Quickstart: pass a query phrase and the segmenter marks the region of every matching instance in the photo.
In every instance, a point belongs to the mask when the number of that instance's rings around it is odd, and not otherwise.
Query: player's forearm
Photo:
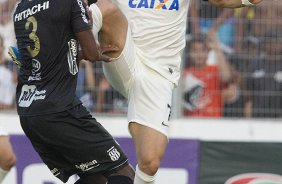
[[[245,2],[247,1],[241,0],[207,0],[211,3],[217,6],[224,8],[236,8],[243,7],[248,5],[249,4]],[[253,4],[254,5],[255,5],[261,2],[263,0],[248,0],[248,2]]]

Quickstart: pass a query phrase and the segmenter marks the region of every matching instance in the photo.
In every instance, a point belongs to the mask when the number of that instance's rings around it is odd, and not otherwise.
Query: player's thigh
[[[131,134],[136,148],[136,152],[138,163],[140,163],[140,162],[144,164],[149,163],[153,161],[159,162],[162,158],[164,154],[166,147],[168,141],[166,136],[158,131],[149,127],[136,123],[130,123],[130,126],[129,124]]]
[[[114,52],[107,54],[111,57],[118,57],[122,51],[125,45],[127,32],[128,22],[125,16],[119,8],[109,0],[101,0],[96,3],[96,4],[99,8],[101,12],[103,18],[102,27],[99,33],[99,40],[101,47],[109,45],[114,45],[118,47],[120,51]]]
[[[128,97],[129,89],[133,82],[135,74],[136,74],[139,69],[140,62],[136,59],[136,52],[133,40],[131,35],[131,31],[129,27],[128,28],[126,42],[121,54],[116,58],[112,58],[114,59],[110,62],[108,63],[103,62],[103,71],[107,79],[112,86],[114,88],[124,96],[127,98]]]
[[[173,83],[168,80],[155,71],[143,65],[143,67],[139,67],[138,73],[134,77],[134,81],[131,87],[129,92],[128,105],[128,122],[135,122],[158,131],[168,137],[168,133],[170,124],[169,118],[170,120],[171,108],[172,94],[174,86]]]
[[[134,79],[134,83],[130,91],[129,98],[128,117],[129,123],[130,121],[129,128],[130,132],[136,145],[137,156],[144,161],[154,159],[161,159],[167,144],[168,138],[170,111],[171,113],[171,104],[172,96],[173,84],[155,71],[145,66],[144,65],[143,70],[140,70],[138,75]]]
[[[91,182],[95,181],[95,184],[106,184],[107,182],[107,181],[106,177],[101,174],[87,174],[79,173],[78,176],[80,177],[80,181],[78,181],[74,184],[87,183],[91,183]]]
[[[0,134],[0,167],[4,169],[9,169],[10,166],[14,163],[15,157],[12,147],[10,143],[9,138],[8,136],[1,136]]]

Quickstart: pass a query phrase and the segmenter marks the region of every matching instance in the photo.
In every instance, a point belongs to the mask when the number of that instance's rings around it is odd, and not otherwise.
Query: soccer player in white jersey
[[[104,46],[114,45],[120,49],[107,54],[112,58],[112,62],[108,63],[104,63],[104,71],[107,78],[113,87],[129,99],[128,114],[129,130],[135,144],[138,165],[136,167],[136,171],[134,184],[153,184],[155,179],[155,175],[159,167],[168,142],[169,122],[171,106],[172,92],[174,87],[177,86],[180,74],[181,53],[185,45],[185,33],[188,8],[190,0],[98,0],[97,4],[90,4],[90,9],[92,13],[94,27],[93,28],[94,33],[99,36],[99,45]],[[263,0],[209,0],[210,3],[222,7],[233,8],[247,6],[253,6]]]

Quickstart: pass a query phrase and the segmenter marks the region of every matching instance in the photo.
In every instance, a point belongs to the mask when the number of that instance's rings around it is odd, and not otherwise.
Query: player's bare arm
[[[121,53],[124,47],[126,38],[127,32],[128,23],[126,18],[119,8],[108,0],[101,0],[96,3],[100,10],[102,14],[103,18],[103,25],[99,33],[99,40],[101,48],[101,51],[105,57],[107,56],[110,58],[114,58],[118,57]],[[108,49],[112,47],[112,50]]]
[[[120,50],[119,48],[113,45],[105,45],[101,47],[98,47],[93,39],[94,39],[92,32],[93,31],[83,31],[78,33],[77,32],[76,36],[80,44],[82,50],[83,51],[79,53],[79,60],[83,59],[88,60],[91,62],[100,61],[110,62],[111,61],[111,57],[107,56],[107,54],[112,52],[116,52]]]
[[[91,30],[85,30],[87,31],[82,31],[78,33],[76,33],[76,36],[80,44],[82,51],[82,58],[88,60],[92,62],[99,60],[99,57],[98,48],[95,42],[95,40],[93,34]]]
[[[264,0],[207,0],[211,3],[217,6],[225,8],[237,8],[247,6],[252,6],[257,4],[263,1]]]

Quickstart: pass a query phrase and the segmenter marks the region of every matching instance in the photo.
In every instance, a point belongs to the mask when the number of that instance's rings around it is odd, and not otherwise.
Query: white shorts
[[[8,136],[8,134],[2,126],[0,124],[0,136]]]
[[[155,71],[145,65],[137,54],[137,48],[135,48],[131,35],[130,28],[128,28],[127,38],[123,52],[120,56],[109,63],[103,63],[104,74],[112,86],[123,95],[128,98],[128,122],[135,122],[154,129],[162,133],[168,137],[169,125],[169,121],[171,109],[172,94],[174,86],[174,84]]]

